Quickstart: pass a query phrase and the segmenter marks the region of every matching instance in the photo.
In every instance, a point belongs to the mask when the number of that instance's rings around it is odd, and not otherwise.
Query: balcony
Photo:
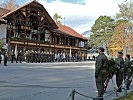
[[[25,46],[33,46],[46,47],[56,48],[63,49],[69,49],[82,50],[87,50],[87,48],[85,47],[69,46],[67,45],[58,44],[50,43],[50,41],[42,41],[31,39],[32,40],[28,39],[20,38],[16,37],[12,37],[10,40],[10,44],[12,45],[17,44]]]

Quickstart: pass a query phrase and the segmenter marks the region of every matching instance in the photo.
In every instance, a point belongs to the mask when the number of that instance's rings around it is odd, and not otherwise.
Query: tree
[[[116,52],[119,51],[123,50],[124,41],[124,37],[122,36],[124,36],[124,32],[123,28],[125,27],[125,21],[117,21],[115,26],[113,34],[110,39],[109,42],[109,50],[111,55],[116,55]]]
[[[57,23],[61,24],[60,18],[61,20],[62,18],[60,14],[59,16],[56,12],[53,17],[54,21]]]
[[[95,23],[91,28],[92,33],[93,33],[90,37],[90,44],[91,42],[92,46],[96,46],[105,45],[107,46],[108,40],[110,37],[112,33],[114,26],[114,19],[110,18],[112,17],[106,16],[100,16],[95,22]]]
[[[125,47],[129,47],[132,51],[133,49],[133,35],[131,34],[129,34],[125,33],[125,32],[124,28],[128,26],[130,27],[130,23],[129,25],[128,21],[122,20],[118,20],[115,24],[114,32],[112,33],[114,33],[111,37],[109,43],[110,53],[111,51],[112,55],[116,55],[116,52],[119,51],[123,51],[127,48]],[[130,50],[129,53],[131,54]]]
[[[118,5],[120,10],[119,13],[116,14],[116,18],[118,19],[122,19],[127,21],[124,23],[123,22],[124,26],[123,29],[120,30],[123,30],[123,35],[125,38],[125,36],[129,37],[124,39],[126,40],[124,40],[126,44],[123,44],[123,53],[125,49],[127,52],[126,47],[126,46],[130,48],[132,52],[133,48],[133,40],[132,42],[133,39],[132,34],[126,34],[128,33],[124,31],[125,28],[129,27],[133,27],[133,2],[132,1],[128,2],[125,1],[125,3],[123,3],[119,5]]]
[[[116,14],[116,18],[119,19],[127,20],[129,22],[133,22],[133,2],[129,1],[131,2],[123,3],[117,6],[121,9],[120,10],[119,13]]]
[[[1,8],[2,7],[9,10],[13,10],[19,7],[18,2],[17,4],[16,0],[5,0],[5,2],[1,4]]]

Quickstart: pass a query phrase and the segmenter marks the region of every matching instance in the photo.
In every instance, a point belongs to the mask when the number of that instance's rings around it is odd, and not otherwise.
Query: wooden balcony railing
[[[10,44],[17,44],[29,46],[38,46],[43,47],[43,46],[47,47],[58,48],[71,49],[69,48],[78,50],[80,49],[81,50],[88,50],[86,49],[88,48],[84,47],[70,46],[58,44],[50,43],[49,41],[45,41],[33,40],[27,39],[15,38],[11,38],[10,40]]]

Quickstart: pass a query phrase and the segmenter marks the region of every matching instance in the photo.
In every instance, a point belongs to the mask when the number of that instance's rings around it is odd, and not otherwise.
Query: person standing
[[[21,50],[18,54],[17,59],[20,63],[22,63],[22,59],[23,57],[22,52]]]
[[[98,92],[98,98],[97,96],[96,100],[103,100],[104,90],[104,83],[106,78],[107,62],[108,61],[107,57],[104,53],[104,48],[103,47],[99,47],[98,50],[99,55],[97,56],[95,66],[95,77],[96,85]]]
[[[13,50],[12,49],[11,56],[11,62],[12,64],[15,58],[15,55]]]
[[[116,73],[116,83],[118,88],[117,92],[122,92],[122,84],[124,77],[124,64],[123,53],[122,52],[118,52],[116,60],[115,60],[117,72]]]
[[[6,52],[4,55],[4,66],[7,66],[7,63],[8,57]]]
[[[128,86],[126,86],[129,91],[130,81],[131,80],[129,80],[132,75],[132,70],[131,66],[130,55],[128,54],[126,54],[125,59],[125,70],[124,68],[125,75],[125,79],[128,79],[127,80],[127,84],[126,85]],[[127,77],[128,78],[126,78],[126,77]]]

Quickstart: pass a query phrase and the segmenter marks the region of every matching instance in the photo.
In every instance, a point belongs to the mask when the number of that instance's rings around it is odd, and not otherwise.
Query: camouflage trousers
[[[117,70],[116,77],[116,82],[118,89],[121,89],[123,80],[124,78],[124,69],[123,68],[119,68],[121,69]]]
[[[96,81],[96,85],[98,92],[98,96],[101,97],[103,96],[105,91],[104,90],[104,83],[106,79],[106,70],[104,69],[102,70],[101,70],[98,76],[95,80]]]
[[[131,78],[133,73],[132,73],[131,69],[128,68],[127,71],[126,75],[127,77],[127,87],[129,87],[132,80],[129,78]]]

